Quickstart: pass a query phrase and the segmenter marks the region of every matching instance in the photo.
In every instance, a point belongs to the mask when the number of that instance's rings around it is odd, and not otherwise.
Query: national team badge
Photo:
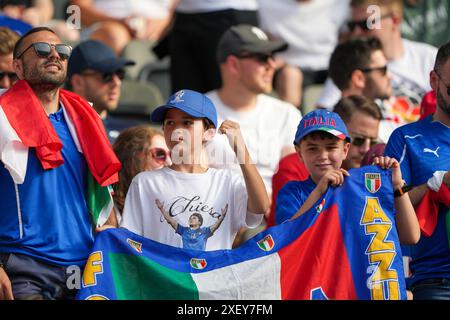
[[[182,96],[184,95],[184,90],[180,90],[178,91],[174,94],[174,98],[170,101],[170,103],[174,103],[183,102]]]
[[[129,245],[135,250],[139,253],[142,253],[142,243],[140,243],[129,238],[126,239],[128,240],[126,240]]]
[[[372,193],[376,193],[380,188],[381,186],[381,177],[380,173],[365,173],[365,185],[367,190]]]
[[[261,250],[266,251],[271,251],[273,248],[275,244],[274,245],[274,241],[271,235],[269,234],[261,240],[257,242],[258,245]]]
[[[191,258],[190,263],[191,267],[195,269],[200,270],[204,269],[207,265],[207,261],[205,259],[201,259]]]
[[[323,199],[322,200],[319,205],[316,206],[316,213],[318,214],[322,211],[325,204],[325,198]]]

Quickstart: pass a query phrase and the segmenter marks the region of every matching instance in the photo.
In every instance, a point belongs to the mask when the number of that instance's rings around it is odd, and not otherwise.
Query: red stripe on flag
[[[310,296],[311,290],[321,287],[325,295],[330,299],[357,299],[356,289],[353,280],[349,261],[341,231],[337,206],[333,205],[319,216],[314,224],[304,232],[301,236],[278,252],[281,259],[281,285],[282,299],[292,300],[296,299],[309,300]]]

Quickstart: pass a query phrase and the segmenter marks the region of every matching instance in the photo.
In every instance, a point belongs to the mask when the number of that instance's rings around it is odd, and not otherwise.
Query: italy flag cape
[[[5,92],[1,92],[0,101],[0,159],[10,174],[15,184],[21,184],[25,181],[29,148],[35,148],[37,156],[44,170],[49,170],[57,167],[65,163],[61,154],[62,144],[40,102],[31,88],[26,81],[20,80],[11,88]],[[89,103],[76,94],[60,89],[59,93],[60,101],[70,132],[78,151],[84,155],[89,170],[88,179],[88,189],[86,193],[87,204],[96,226],[102,225],[108,218],[113,206],[111,184],[118,181],[118,175],[121,165],[113,151],[106,135],[101,119]]]
[[[396,227],[391,179],[391,171],[370,166],[351,170],[342,187],[329,189],[313,208],[298,218],[270,228],[260,233],[238,248],[231,250],[205,251],[190,250],[168,246],[137,235],[125,229],[109,229],[98,234],[91,254],[88,259],[77,298],[90,300],[107,299],[186,299],[190,300],[205,299],[362,299],[369,300],[406,299],[406,293],[402,260]]]

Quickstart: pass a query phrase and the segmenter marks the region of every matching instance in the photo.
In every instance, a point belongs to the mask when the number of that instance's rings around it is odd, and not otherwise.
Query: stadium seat
[[[158,59],[151,49],[156,44],[152,41],[140,40],[131,40],[128,44],[124,49],[121,56],[124,58],[132,60],[136,62],[136,65],[132,66],[126,68],[126,78],[129,79],[135,80],[137,79],[142,68],[148,64],[153,63]]]
[[[153,83],[142,83],[131,80],[124,80],[122,84],[121,96],[120,98],[118,108],[114,111],[110,113],[113,115],[147,121],[148,123],[150,114],[153,110],[164,102],[164,101],[158,88]]]
[[[159,89],[161,93],[164,100],[165,100],[171,95],[170,70],[170,57],[165,57],[164,59],[155,61],[151,63],[146,64],[141,70],[137,79],[141,82],[150,82],[155,84]]]

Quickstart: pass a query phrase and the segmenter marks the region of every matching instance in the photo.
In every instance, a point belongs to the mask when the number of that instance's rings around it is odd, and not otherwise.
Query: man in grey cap
[[[136,64],[132,61],[117,57],[113,50],[105,44],[95,40],[89,40],[79,44],[78,46],[74,48],[68,62],[67,82],[66,85],[68,89],[81,96],[90,102],[102,119],[110,141],[112,143],[122,130],[128,127],[138,124],[137,122],[108,115],[108,112],[115,110],[118,105],[120,96],[122,81],[124,77],[124,67]]]
[[[276,170],[278,162],[282,156],[295,152],[292,142],[301,116],[299,110],[292,105],[268,95],[272,90],[272,83],[275,70],[275,64],[273,54],[286,49],[288,45],[282,41],[272,40],[260,29],[254,26],[241,24],[231,27],[224,33],[219,41],[216,56],[220,66],[222,85],[218,90],[211,91],[206,94],[213,102],[217,110],[219,123],[229,119],[240,124],[241,131],[252,158],[264,181],[267,191],[271,194],[271,179]],[[217,135],[207,148],[210,165],[216,167],[230,167],[238,171],[239,167],[229,143]],[[228,159],[234,159],[231,163]]]

